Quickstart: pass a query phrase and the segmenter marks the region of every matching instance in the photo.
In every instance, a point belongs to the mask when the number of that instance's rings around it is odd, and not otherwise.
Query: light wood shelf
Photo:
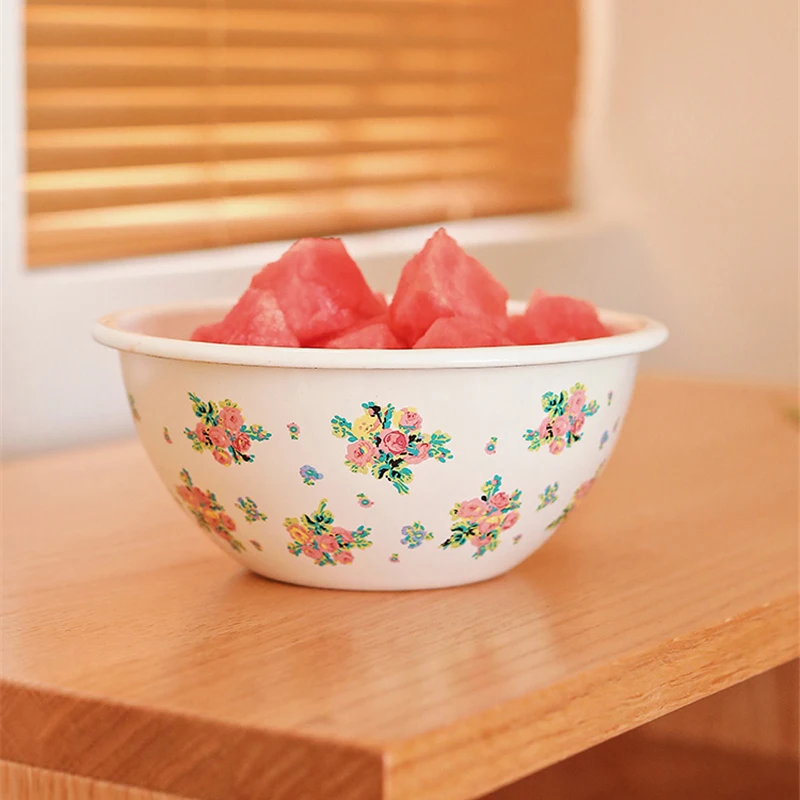
[[[618,449],[593,493],[557,535],[528,561],[503,578],[460,589],[401,594],[340,593],[275,584],[242,572],[201,537],[160,486],[137,443],[132,442],[8,463],[2,471],[2,676],[0,758],[23,766],[119,786],[121,799],[134,789],[198,800],[329,798],[333,800],[468,800],[797,657],[798,649],[797,425],[787,412],[795,398],[788,390],[660,378],[641,379]]]

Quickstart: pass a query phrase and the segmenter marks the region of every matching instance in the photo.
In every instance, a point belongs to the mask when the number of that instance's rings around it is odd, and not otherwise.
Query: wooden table
[[[797,424],[790,416],[791,391],[663,379],[642,379],[618,450],[593,494],[557,535],[527,562],[503,578],[459,589],[403,594],[337,593],[279,585],[245,574],[196,533],[158,483],[136,442],[6,464],[3,470],[2,727],[5,797],[24,783],[36,797],[161,798],[158,792],[200,800],[340,800],[451,800],[472,798],[797,656],[798,647]],[[57,782],[73,782],[87,793],[57,794]]]

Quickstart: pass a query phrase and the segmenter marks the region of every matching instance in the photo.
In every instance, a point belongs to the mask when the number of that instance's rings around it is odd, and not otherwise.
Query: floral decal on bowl
[[[500,476],[496,475],[482,486],[481,496],[458,503],[449,513],[453,521],[450,537],[439,546],[444,549],[461,547],[468,542],[477,549],[472,558],[478,558],[498,548],[502,532],[513,527],[520,518],[519,509],[521,505],[521,492],[519,488],[510,494],[500,490],[503,481]]]
[[[316,482],[323,479],[324,475],[310,465],[304,465],[299,469],[299,473],[305,485],[314,486]]]
[[[162,434],[164,439],[168,444],[172,444],[173,442],[169,433],[168,428],[164,425]]]
[[[300,429],[298,425],[294,422],[290,422],[286,426],[290,436],[291,440],[298,440],[300,435]]]
[[[515,534],[512,541],[513,541],[513,545],[517,545],[521,540],[522,538],[522,534]]]
[[[574,509],[579,502],[585,498],[594,485],[605,463],[604,461],[598,468],[594,476],[588,480],[583,482],[574,493],[572,497],[561,513],[551,523],[546,526],[546,530],[553,530],[560,526]]]
[[[587,401],[586,388],[583,384],[577,383],[567,391],[547,392],[542,397],[542,407],[546,414],[537,430],[528,429],[523,438],[529,442],[528,449],[534,451],[546,445],[552,454],[558,454],[582,439],[582,431],[586,418],[595,414],[599,407],[597,400]]]
[[[375,503],[369,499],[365,493],[359,493],[356,495],[359,506],[366,508],[372,507]]]
[[[295,556],[303,555],[311,559],[319,566],[349,564],[354,560],[354,550],[368,548],[373,544],[369,539],[372,529],[362,526],[352,531],[340,526],[334,526],[334,516],[327,507],[327,499],[323,499],[313,514],[305,514],[298,518],[286,518],[283,524],[292,539],[286,548]]]
[[[268,519],[267,515],[259,511],[256,502],[249,497],[238,497],[235,507],[243,513],[247,522],[252,524],[260,521],[264,521]]]
[[[496,453],[497,437],[491,437],[489,441],[485,446],[484,450],[487,455],[493,455]]]
[[[555,482],[546,487],[543,493],[539,495],[540,502],[537,508],[538,512],[557,501],[557,494],[559,487],[559,482]]]
[[[402,408],[397,410],[390,404],[382,407],[370,401],[361,405],[365,412],[352,422],[340,416],[336,416],[331,420],[332,432],[335,436],[348,440],[345,463],[352,472],[371,473],[376,480],[387,479],[400,494],[407,494],[414,476],[410,466],[429,460],[436,460],[442,463],[453,457],[446,445],[452,440],[449,435],[438,430],[431,434],[426,434],[421,431],[423,419],[414,408]]]
[[[422,545],[426,540],[430,540],[434,538],[434,533],[427,531],[420,521],[416,521],[409,525],[403,526],[401,530],[401,544],[411,549],[415,549]]]
[[[390,563],[398,563],[400,562],[400,558],[398,553],[392,553],[389,558]]]
[[[609,438],[609,434],[608,430],[605,430],[602,435],[600,440],[599,449],[602,450],[605,444],[608,442]]]
[[[216,461],[224,466],[252,462],[256,457],[249,452],[253,442],[268,441],[272,435],[260,425],[246,425],[242,412],[237,404],[227,399],[218,402],[204,401],[189,391],[193,412],[200,420],[193,430],[186,426],[184,433],[190,441],[194,450],[201,453],[205,450],[210,450]]]
[[[135,399],[132,393],[128,393],[127,398],[130,410],[133,418],[135,422],[141,422],[141,417],[137,409]]]
[[[256,540],[254,539],[250,539],[252,540],[249,540],[251,545],[259,552],[263,551],[263,548],[261,544]]]
[[[615,421],[613,428],[613,433],[616,433],[619,427],[621,420],[622,419],[618,418]]]
[[[607,395],[607,405],[611,405],[612,404],[613,396],[613,391],[609,391]]]
[[[228,543],[235,552],[242,552],[247,548],[233,535],[236,531],[236,525],[234,521],[226,512],[212,491],[203,491],[194,485],[191,477],[187,469],[182,469],[180,473],[181,485],[176,486],[177,495],[185,510],[193,516],[201,528],[207,532],[215,534]]]

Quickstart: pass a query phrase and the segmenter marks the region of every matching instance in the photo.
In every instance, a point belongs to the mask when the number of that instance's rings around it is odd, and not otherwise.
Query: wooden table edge
[[[266,787],[273,777],[265,766],[272,763],[297,764],[294,789],[298,796],[309,789],[342,800],[417,800],[420,796],[454,800],[483,794],[725,688],[794,659],[798,654],[798,594],[792,591],[776,601],[670,641],[628,654],[624,659],[576,675],[565,681],[472,715],[449,726],[408,739],[382,742],[356,742],[258,727],[246,727],[178,713],[119,704],[100,698],[68,694],[0,678],[3,712],[0,722],[0,760],[198,800],[230,800],[232,786]],[[128,730],[139,758],[122,763],[94,757],[96,743],[120,726]],[[175,767],[186,744],[214,755],[212,767],[187,774]],[[69,742],[65,742],[64,728],[69,728]]]
[[[775,601],[650,648],[643,648],[592,672],[581,673],[549,689],[503,703],[446,728],[386,745],[387,785],[386,800],[414,800],[430,796],[440,800],[456,800],[480,796],[644,724],[797,658],[800,653],[798,630],[798,591],[792,591]],[[431,775],[444,789],[432,794]]]

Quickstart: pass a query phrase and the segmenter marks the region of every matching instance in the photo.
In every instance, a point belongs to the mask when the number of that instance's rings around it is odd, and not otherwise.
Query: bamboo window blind
[[[32,266],[74,263],[462,218],[561,208],[569,203],[570,132],[574,113],[578,51],[578,0],[28,0],[26,14],[27,108],[27,262]]]

